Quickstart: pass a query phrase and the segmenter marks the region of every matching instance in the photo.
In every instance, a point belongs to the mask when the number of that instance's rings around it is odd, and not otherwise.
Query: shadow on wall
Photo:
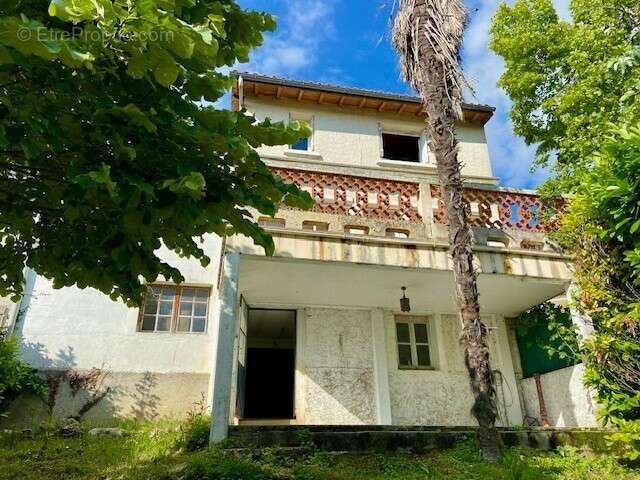
[[[141,420],[148,420],[158,417],[158,406],[160,399],[158,395],[154,393],[157,387],[157,380],[155,375],[149,372],[145,372],[142,377],[135,385],[135,389],[131,396],[133,400],[133,404],[131,411],[134,418]]]
[[[137,381],[127,388],[123,388],[122,374],[114,374],[105,367],[86,369],[76,369],[77,361],[72,347],[59,351],[53,356],[49,356],[43,344],[24,341],[21,345],[21,354],[24,359],[37,368],[46,381],[48,391],[42,399],[31,396],[23,396],[16,399],[9,410],[8,416],[0,423],[5,426],[33,427],[47,421],[71,418],[97,425],[106,425],[125,417],[133,417],[139,420],[149,420],[157,417],[160,398],[155,392],[158,384],[156,376],[149,372],[137,375]],[[123,406],[127,407],[127,415],[123,415]]]

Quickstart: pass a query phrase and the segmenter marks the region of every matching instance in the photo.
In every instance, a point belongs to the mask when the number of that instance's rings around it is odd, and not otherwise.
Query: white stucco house
[[[434,161],[425,138],[423,109],[419,98],[248,74],[239,74],[233,90],[233,107],[276,121],[307,120],[313,135],[292,146],[260,148],[259,153],[276,174],[308,191],[317,202],[313,212],[282,208],[275,218],[256,217],[273,236],[277,252],[269,258],[246,237],[218,238],[210,235],[204,246],[213,262],[207,267],[162,250],[161,256],[180,268],[187,281],[180,286],[157,281],[143,309],[132,309],[92,289],[53,289],[49,281],[29,271],[25,295],[6,318],[20,340],[22,357],[44,371],[101,367],[111,372],[106,381],[113,389],[87,416],[98,420],[118,416],[181,416],[200,400],[213,409],[213,439],[224,439],[230,425],[292,424],[297,425],[419,425],[464,426],[476,424],[469,411],[472,401],[463,358],[444,216]],[[498,381],[499,423],[506,426],[522,425],[526,418],[544,419],[556,426],[595,426],[592,397],[581,387],[581,366],[573,366],[524,379],[512,319],[526,309],[565,293],[571,280],[569,260],[546,243],[544,229],[535,216],[541,202],[534,192],[500,187],[491,166],[484,129],[494,110],[484,105],[464,105],[464,122],[457,126],[467,198],[474,231],[482,313],[490,329],[491,360]],[[38,405],[22,403],[8,420],[37,418]],[[73,396],[68,394],[54,409],[62,415]],[[400,311],[400,297],[409,297],[410,311]]]

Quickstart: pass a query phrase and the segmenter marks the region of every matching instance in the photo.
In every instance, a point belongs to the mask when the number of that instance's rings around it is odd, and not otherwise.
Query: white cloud
[[[320,48],[324,42],[334,37],[335,33],[335,28],[332,18],[334,11],[334,0],[298,0],[296,1],[284,1],[284,14],[277,19],[278,27],[275,33],[267,35],[263,46],[252,52],[250,63],[246,66],[239,66],[240,69],[281,76],[286,76],[298,74],[303,70],[314,65],[317,60]]]
[[[531,173],[530,168],[535,152],[535,147],[525,145],[524,141],[513,133],[513,127],[508,115],[511,108],[511,102],[506,93],[496,85],[504,70],[503,60],[490,50],[488,45],[491,20],[501,0],[477,0],[473,5],[471,20],[466,33],[463,54],[463,59],[465,72],[475,91],[475,97],[469,99],[476,102],[489,104],[496,107],[496,113],[486,128],[494,174],[500,177],[503,185],[528,188],[535,187],[549,175],[546,171],[541,170]],[[553,0],[559,15],[565,19],[570,19],[568,0]]]

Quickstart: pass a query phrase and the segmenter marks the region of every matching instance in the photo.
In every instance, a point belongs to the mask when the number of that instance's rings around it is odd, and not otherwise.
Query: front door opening
[[[249,309],[247,323],[246,373],[244,403],[244,419],[294,419],[294,385],[295,363],[296,312],[292,310]]]

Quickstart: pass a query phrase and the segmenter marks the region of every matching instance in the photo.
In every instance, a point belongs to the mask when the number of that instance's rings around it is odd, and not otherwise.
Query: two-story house
[[[276,249],[270,258],[247,237],[207,238],[205,247],[211,257],[221,259],[207,267],[162,250],[161,255],[180,268],[187,281],[180,286],[161,282],[152,285],[143,309],[131,309],[91,289],[53,290],[49,281],[29,272],[25,298],[13,309],[23,357],[43,370],[106,368],[111,392],[87,417],[184,415],[201,396],[213,410],[213,439],[225,439],[230,425],[292,424],[297,425],[475,425],[470,409],[472,399],[464,363],[443,208],[434,161],[425,134],[422,102],[414,97],[239,73],[233,92],[233,108],[276,121],[304,120],[311,126],[312,136],[289,146],[259,148],[260,155],[276,174],[309,192],[317,202],[312,212],[282,208],[274,218],[256,215],[256,220],[273,236]],[[581,386],[581,366],[572,366],[536,378],[523,378],[512,319],[524,310],[565,293],[572,277],[567,258],[546,243],[544,227],[536,216],[541,202],[534,192],[500,187],[491,167],[484,127],[494,114],[491,106],[464,105],[464,120],[457,128],[470,217],[473,224],[482,314],[491,331],[489,339],[501,425],[522,425],[526,417],[539,418],[541,408],[554,426],[591,426],[595,421],[591,397]],[[38,406],[33,403],[15,410],[12,418],[38,418]],[[70,410],[74,400],[73,391],[60,392],[59,416]]]

